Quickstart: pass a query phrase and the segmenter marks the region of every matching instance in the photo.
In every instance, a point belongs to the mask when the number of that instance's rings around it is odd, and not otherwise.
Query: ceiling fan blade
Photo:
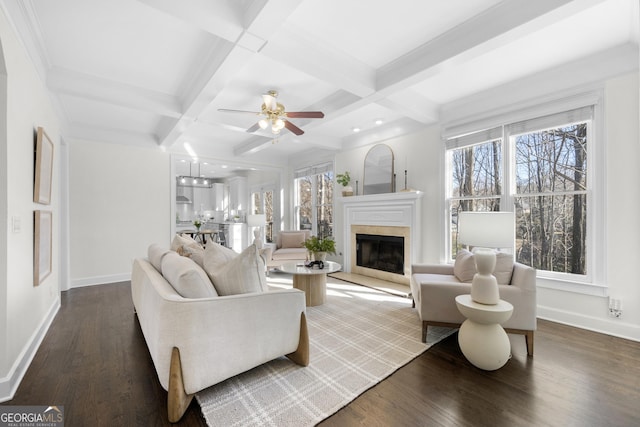
[[[246,113],[255,115],[259,115],[260,114],[259,112],[251,111],[240,110],[228,109],[218,109],[219,112],[223,112],[240,113]]]
[[[285,128],[297,135],[301,135],[304,134],[304,131],[289,121],[287,120],[284,121]]]
[[[248,133],[252,133],[256,131],[260,128],[259,123],[256,123],[245,131]]]
[[[307,111],[305,112],[287,112],[286,115],[287,117],[296,118],[323,118],[325,114],[319,111]]]

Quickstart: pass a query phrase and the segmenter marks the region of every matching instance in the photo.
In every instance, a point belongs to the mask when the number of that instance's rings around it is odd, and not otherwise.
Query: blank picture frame
[[[38,127],[36,134],[35,166],[34,191],[34,202],[46,205],[51,204],[51,195],[53,167],[54,145],[42,127]]]
[[[33,280],[34,286],[38,286],[51,274],[52,266],[52,231],[53,227],[51,211],[35,210],[34,213],[34,255]]]

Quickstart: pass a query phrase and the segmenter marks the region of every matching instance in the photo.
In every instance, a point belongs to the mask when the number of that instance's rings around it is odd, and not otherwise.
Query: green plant
[[[199,219],[196,219],[193,223],[196,228],[199,229],[201,227],[202,223]]]
[[[351,180],[350,176],[349,171],[345,171],[345,173],[336,175],[336,180],[341,186],[345,187],[349,185]]]
[[[336,254],[335,245],[335,241],[330,237],[320,239],[316,236],[312,236],[304,241],[304,246],[308,251],[313,252],[326,252],[332,254]]]

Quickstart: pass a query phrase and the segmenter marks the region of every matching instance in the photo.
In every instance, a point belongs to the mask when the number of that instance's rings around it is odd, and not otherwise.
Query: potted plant
[[[350,177],[349,171],[345,171],[345,173],[336,175],[336,180],[339,184],[343,186],[342,195],[345,196],[352,196],[353,194],[353,189],[350,185],[351,178]]]
[[[307,250],[313,254],[313,259],[317,261],[325,261],[327,253],[334,254],[336,253],[335,246],[335,242],[332,237],[328,237],[320,240],[317,236],[312,236],[304,241],[304,246]]]

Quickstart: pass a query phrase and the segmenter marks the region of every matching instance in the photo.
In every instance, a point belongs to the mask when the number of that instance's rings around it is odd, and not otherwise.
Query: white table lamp
[[[262,239],[262,228],[266,223],[266,214],[251,214],[247,216],[247,223],[248,227],[253,228],[254,242],[258,248],[258,249],[262,248],[263,244]]]

